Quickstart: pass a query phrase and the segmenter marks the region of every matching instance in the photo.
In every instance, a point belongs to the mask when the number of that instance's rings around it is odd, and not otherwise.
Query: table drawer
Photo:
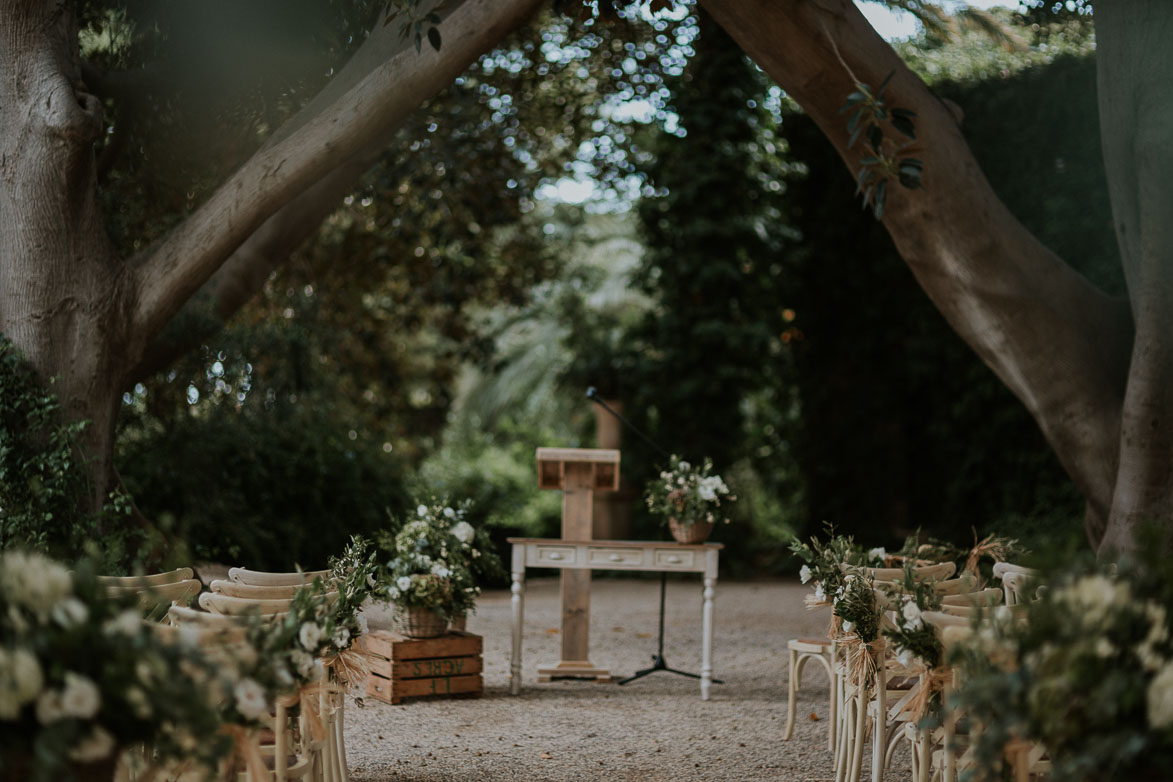
[[[637,567],[643,565],[645,552],[641,549],[627,548],[592,548],[588,549],[588,560],[590,565],[624,567]]]
[[[696,555],[696,551],[684,551],[672,549],[656,549],[654,552],[654,562],[657,567],[668,568],[691,569],[695,567]]]
[[[536,558],[530,565],[535,566],[549,566],[560,567],[576,564],[576,549],[572,546],[540,546],[536,546]]]

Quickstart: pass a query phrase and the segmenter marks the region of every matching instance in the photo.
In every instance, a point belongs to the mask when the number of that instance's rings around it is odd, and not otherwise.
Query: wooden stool
[[[838,709],[834,666],[837,649],[837,643],[829,638],[799,638],[788,641],[789,663],[788,702],[788,716],[784,739],[789,741],[792,737],[796,710],[796,697],[803,667],[809,659],[816,659],[823,665],[829,678],[830,712],[828,721],[829,745],[831,752],[835,751]]]

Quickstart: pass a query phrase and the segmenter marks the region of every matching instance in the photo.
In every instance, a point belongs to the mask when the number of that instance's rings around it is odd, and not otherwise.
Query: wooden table
[[[703,598],[701,624],[702,648],[700,683],[702,700],[708,700],[712,681],[711,649],[712,645],[713,601],[718,571],[718,554],[723,545],[718,543],[686,545],[665,541],[611,541],[607,540],[573,541],[558,539],[509,538],[512,548],[511,570],[512,576],[512,646],[510,692],[516,696],[520,690],[524,588],[526,567],[532,567],[581,570],[626,570],[644,572],[693,572],[703,574]]]

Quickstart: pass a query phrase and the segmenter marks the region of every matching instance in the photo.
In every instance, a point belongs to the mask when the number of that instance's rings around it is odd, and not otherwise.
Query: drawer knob
[[[678,564],[682,561],[680,557],[676,555],[671,555],[667,557],[666,561],[671,564]]]
[[[619,562],[623,561],[624,557],[619,554],[611,554],[608,559],[613,562]]]
[[[548,559],[557,561],[558,560],[562,560],[565,556],[559,552],[552,552],[548,554]]]

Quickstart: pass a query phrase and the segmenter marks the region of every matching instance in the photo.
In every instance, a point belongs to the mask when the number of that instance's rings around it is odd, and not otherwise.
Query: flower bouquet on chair
[[[705,542],[718,519],[728,523],[728,518],[721,518],[721,504],[736,501],[721,476],[713,474],[712,460],[707,459],[698,467],[674,455],[670,459],[668,467],[646,485],[645,498],[648,509],[667,524],[674,539],[679,543],[692,544]]]

